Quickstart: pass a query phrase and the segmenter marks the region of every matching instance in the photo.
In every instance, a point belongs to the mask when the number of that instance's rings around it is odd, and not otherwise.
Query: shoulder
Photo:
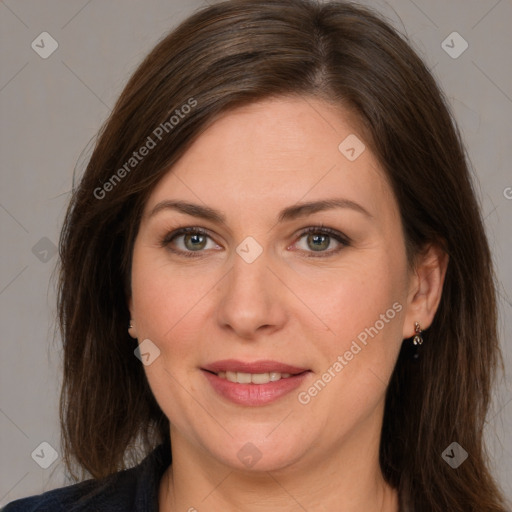
[[[158,510],[158,489],[161,476],[171,461],[170,445],[164,443],[154,450],[136,467],[116,473],[108,477],[98,480],[92,479],[72,485],[48,491],[42,494],[20,499],[6,505],[0,512],[119,512],[133,512]]]
[[[10,503],[0,511],[3,512],[60,512],[75,510],[79,511],[86,510],[85,505],[92,507],[99,506],[90,510],[104,510],[100,507],[102,499],[108,501],[112,491],[106,493],[104,485],[105,480],[87,480],[87,481],[49,491],[42,494],[32,496],[20,499]],[[123,489],[117,486],[120,493],[124,495]]]

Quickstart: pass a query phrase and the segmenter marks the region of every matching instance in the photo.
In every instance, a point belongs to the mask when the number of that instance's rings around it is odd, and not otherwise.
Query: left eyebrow
[[[279,222],[288,221],[329,209],[340,208],[346,208],[351,209],[363,214],[373,220],[373,215],[368,212],[363,206],[353,201],[342,198],[333,199],[302,203],[288,207],[281,211],[278,218]]]

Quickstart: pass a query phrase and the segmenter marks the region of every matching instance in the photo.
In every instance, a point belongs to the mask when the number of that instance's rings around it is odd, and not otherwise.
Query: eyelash
[[[307,257],[320,258],[330,256],[339,252],[345,247],[347,247],[351,244],[351,240],[337,231],[322,225],[308,227],[302,230],[298,236],[298,240],[311,233],[326,235],[334,239],[341,244],[341,247],[335,250],[325,251],[319,251],[317,255],[312,251],[305,251],[313,253],[305,256]],[[198,227],[182,227],[166,235],[162,240],[160,245],[174,253],[189,258],[195,258],[203,256],[200,253],[205,251],[183,251],[170,248],[171,242],[176,238],[183,235],[192,233],[206,236],[211,239],[210,235],[205,229]]]

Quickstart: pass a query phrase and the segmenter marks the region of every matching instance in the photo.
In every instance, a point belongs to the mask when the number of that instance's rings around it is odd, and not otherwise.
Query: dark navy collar
[[[2,512],[125,512],[158,512],[159,507],[158,498],[160,481],[165,471],[172,462],[170,442],[167,440],[156,448],[137,466],[114,474],[99,480],[91,479],[72,485],[52,490],[42,494],[33,496],[12,502],[2,509]]]

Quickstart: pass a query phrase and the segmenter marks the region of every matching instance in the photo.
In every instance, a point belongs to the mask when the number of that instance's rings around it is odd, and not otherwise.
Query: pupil
[[[309,235],[308,240],[308,242],[313,242],[312,248],[316,251],[324,249],[327,249],[329,244],[329,236],[325,235],[320,235],[316,234],[318,235]]]
[[[192,235],[188,235],[185,239],[185,243],[188,249],[195,250],[197,250],[203,248],[204,244],[204,235],[194,234]],[[186,243],[188,242],[192,242],[190,245]]]

